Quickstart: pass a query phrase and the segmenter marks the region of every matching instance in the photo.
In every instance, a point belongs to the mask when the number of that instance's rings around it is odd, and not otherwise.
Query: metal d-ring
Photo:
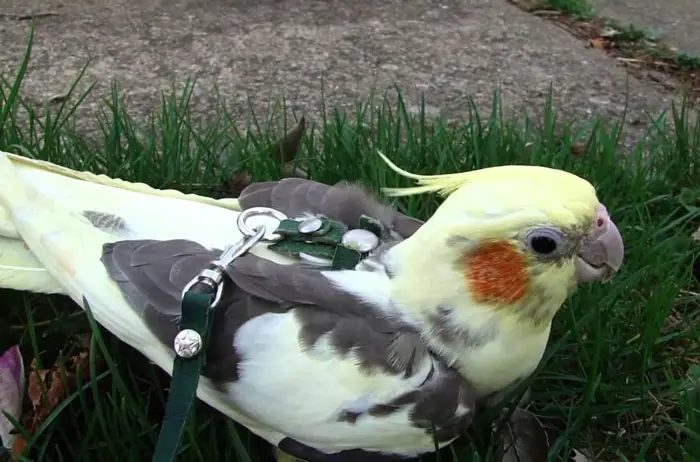
[[[277,210],[267,207],[252,207],[241,212],[237,218],[237,225],[242,234],[247,237],[252,237],[256,235],[256,230],[249,227],[246,222],[250,218],[257,216],[268,216],[273,218],[280,222],[288,218],[285,214]],[[262,240],[272,242],[280,240],[283,236],[275,233],[276,229],[271,229],[271,227],[266,227],[265,234]]]

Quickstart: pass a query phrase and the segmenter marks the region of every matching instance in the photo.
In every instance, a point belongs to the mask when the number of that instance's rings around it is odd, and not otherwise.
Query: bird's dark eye
[[[550,254],[557,250],[557,245],[556,241],[551,238],[547,236],[536,236],[531,239],[530,244],[533,250],[538,253],[543,254]]]
[[[552,229],[539,229],[531,232],[527,237],[527,244],[534,253],[544,256],[549,256],[558,252],[562,244],[562,237],[558,232]]]

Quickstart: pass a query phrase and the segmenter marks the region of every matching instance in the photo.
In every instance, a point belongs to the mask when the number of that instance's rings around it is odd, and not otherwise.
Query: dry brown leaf
[[[587,147],[586,143],[578,142],[576,142],[571,145],[571,154],[576,157],[580,157],[584,155],[586,153]]]
[[[527,410],[518,407],[511,415],[506,426],[506,431],[502,434],[504,452],[502,462],[546,462],[549,448],[549,439],[544,427],[535,414]]]
[[[234,172],[226,181],[224,186],[224,190],[233,197],[238,197],[245,188],[250,185],[252,181],[252,177],[248,171],[242,170],[243,171]]]
[[[271,158],[280,165],[284,165],[293,161],[298,153],[300,144],[305,128],[305,119],[303,116],[299,121],[296,126],[286,133],[284,137],[273,146],[270,153]]]
[[[36,358],[32,360],[29,370],[28,377],[27,394],[30,399],[32,410],[23,414],[23,424],[29,434],[33,435],[56,407],[67,398],[76,386],[78,376],[85,380],[89,378],[88,352],[82,352],[70,358],[70,362],[62,368],[60,364],[54,364],[48,369],[37,369]],[[27,442],[22,434],[18,436],[12,448],[13,454],[22,454],[26,448]]]
[[[303,116],[294,128],[285,134],[285,136],[271,147],[269,152],[270,158],[278,164],[282,169],[284,177],[299,177],[306,178],[307,174],[303,169],[294,166],[293,162],[299,150],[300,144],[305,128],[305,119]],[[252,175],[246,170],[240,170],[232,173],[224,182],[223,190],[232,197],[238,197],[244,189],[252,183]]]
[[[36,358],[32,360],[30,366],[27,392],[31,402],[33,410],[34,409],[41,407],[41,403],[44,392],[46,377],[49,373],[49,369],[36,370]]]
[[[599,37],[598,38],[590,39],[588,43],[589,47],[599,49],[606,49],[608,48],[608,44],[609,42],[603,38]]]
[[[15,440],[11,448],[11,452],[13,455],[13,460],[18,460],[19,456],[23,454],[27,447],[28,443],[24,437],[20,434]]]

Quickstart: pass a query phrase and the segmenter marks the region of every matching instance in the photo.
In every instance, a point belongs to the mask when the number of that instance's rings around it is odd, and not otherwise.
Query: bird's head
[[[487,311],[515,314],[537,326],[548,323],[566,299],[580,283],[608,280],[621,268],[624,255],[623,239],[604,205],[599,202],[595,189],[588,181],[565,171],[543,167],[514,165],[489,168],[463,173],[431,176],[415,175],[400,169],[382,155],[389,166],[401,175],[417,180],[418,186],[412,188],[386,189],[389,196],[403,196],[432,192],[442,195],[445,199],[433,216],[410,238],[398,246],[391,258],[405,278],[408,299],[420,305],[438,302],[436,298],[421,293],[441,294],[439,304],[451,306],[478,306]]]

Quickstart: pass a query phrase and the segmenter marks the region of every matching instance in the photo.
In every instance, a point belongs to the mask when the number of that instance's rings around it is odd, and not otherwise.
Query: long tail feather
[[[64,289],[52,275],[47,271],[22,240],[0,237],[0,287],[46,294],[65,294]]]
[[[59,201],[42,193],[34,185],[24,182],[8,156],[0,152],[0,202],[18,233],[41,265],[55,278],[72,300],[84,309],[83,300],[87,300],[95,320],[121,340],[138,350],[159,367],[171,375],[174,353],[158,341],[135,312],[130,308],[116,285],[108,276],[100,260],[104,244],[120,238],[99,229],[83,216],[77,215]],[[198,390],[198,397],[218,410],[272,441],[281,439],[282,435],[261,428],[246,416],[226,404],[225,392],[218,390],[207,378],[202,378]]]
[[[24,180],[34,185],[41,191],[48,193],[53,197],[59,197],[70,200],[75,203],[77,207],[81,205],[86,206],[97,204],[106,205],[102,196],[112,197],[127,192],[145,194],[156,197],[185,200],[240,211],[240,206],[236,198],[217,199],[193,194],[186,194],[176,190],[170,189],[163,190],[154,188],[144,183],[127,181],[89,172],[79,172],[52,163],[0,151],[11,161],[17,172]],[[0,208],[0,235],[17,238],[17,233],[8,218],[5,210]],[[82,210],[90,208],[85,206]]]
[[[133,183],[87,172],[79,172],[44,161],[35,160],[0,151],[11,164],[15,175],[23,184],[32,185],[32,189],[53,200],[72,213],[85,216],[108,231],[123,238],[163,238],[188,237],[182,234],[182,228],[173,224],[189,215],[195,216],[201,227],[214,227],[222,220],[235,221],[236,213],[241,210],[238,199],[215,199],[193,194],[185,194],[175,190],[160,190],[141,183]],[[0,287],[42,293],[64,293],[63,288],[42,266],[26,245],[22,242],[5,206],[0,208]],[[188,223],[188,228],[206,236],[195,224]],[[109,224],[122,224],[121,229],[107,229]]]

